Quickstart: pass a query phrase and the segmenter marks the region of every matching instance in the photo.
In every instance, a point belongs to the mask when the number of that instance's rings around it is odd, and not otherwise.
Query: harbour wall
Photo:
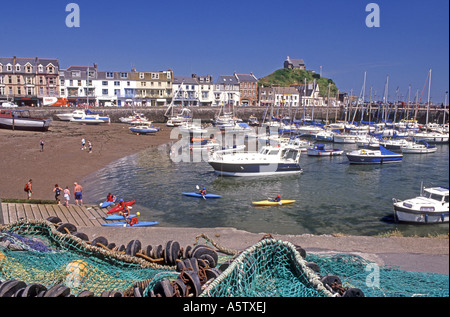
[[[90,109],[95,112],[110,116],[112,122],[120,122],[119,118],[131,115],[134,111],[142,114],[150,120],[156,123],[161,123],[166,121],[165,114],[167,107],[138,107],[134,108],[124,107],[96,107]],[[346,116],[344,109],[335,107],[323,107],[317,108],[308,107],[305,109],[302,108],[282,109],[278,113],[282,115],[286,114],[299,120],[304,116],[312,118],[315,120],[328,120],[332,122],[345,120]],[[71,112],[76,108],[48,107],[41,108],[25,107],[22,108],[30,110],[31,116],[42,118],[50,118],[57,120],[56,114]],[[266,118],[270,115],[270,111],[265,107],[235,107],[234,111],[235,116],[245,121],[252,115],[256,116],[260,121],[267,112]],[[191,113],[193,118],[202,120],[202,122],[211,122],[221,109],[217,107],[191,107]],[[448,122],[449,115],[449,111],[441,108],[435,108],[428,111],[428,122],[432,122],[443,123],[445,113],[445,122]],[[398,109],[397,111],[391,110],[389,114],[389,119],[396,122],[406,117],[406,109]],[[427,111],[425,107],[418,110],[416,118],[422,124],[426,122]],[[352,121],[353,117],[356,122],[361,119],[361,112],[357,111],[356,116],[354,111],[347,115],[347,121]],[[371,111],[371,117],[370,121],[374,122],[381,118],[381,114],[376,109]],[[366,110],[363,116],[363,120],[369,121],[369,114]],[[409,117],[414,119],[414,112],[410,110]]]

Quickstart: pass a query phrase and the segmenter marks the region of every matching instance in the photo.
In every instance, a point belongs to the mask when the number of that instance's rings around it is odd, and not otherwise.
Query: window
[[[151,76],[152,79],[159,79],[159,73],[152,73]]]
[[[49,66],[48,69],[48,73],[54,73],[54,67],[53,66]]]
[[[102,85],[104,86],[108,86],[108,81],[102,81]]]
[[[114,95],[116,96],[120,96],[120,89],[114,89]]]
[[[167,74],[167,79],[171,79],[171,74],[169,71]]]
[[[120,82],[118,81],[114,81],[114,86],[120,86]]]
[[[21,69],[21,68],[20,64],[16,64],[16,71],[20,71]]]
[[[72,71],[72,77],[81,77],[81,72],[79,71]]]
[[[12,71],[12,66],[13,65],[9,64],[7,66],[7,71]]]
[[[31,73],[32,71],[32,67],[30,65],[26,65],[26,71],[27,73]]]
[[[38,72],[41,73],[43,72],[43,65],[39,65],[38,68]]]
[[[125,79],[128,78],[128,73],[126,73],[122,72],[121,74],[120,72],[120,77]]]
[[[108,89],[102,89],[102,95],[108,95]]]
[[[141,72],[140,74],[139,72],[139,77],[140,79],[144,79],[145,75],[145,74]]]

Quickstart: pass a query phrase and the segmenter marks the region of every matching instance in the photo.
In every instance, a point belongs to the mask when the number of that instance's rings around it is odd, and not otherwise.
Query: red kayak
[[[109,210],[108,210],[107,214],[109,214],[121,211],[124,208],[118,205],[114,207]],[[125,203],[126,206],[130,206],[134,204],[135,202],[135,200],[130,201],[126,202]]]

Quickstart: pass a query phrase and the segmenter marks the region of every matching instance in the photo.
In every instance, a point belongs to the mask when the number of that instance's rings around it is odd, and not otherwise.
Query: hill
[[[319,86],[320,94],[321,96],[326,97],[328,94],[328,84],[331,83],[330,90],[330,96],[335,96],[338,89],[332,79],[325,78],[320,76],[320,75],[308,70],[292,69],[287,69],[283,68],[275,71],[271,74],[259,79],[258,81],[258,85],[269,86],[287,86],[299,84],[304,84],[306,79],[307,83],[312,83],[314,79],[315,79]]]

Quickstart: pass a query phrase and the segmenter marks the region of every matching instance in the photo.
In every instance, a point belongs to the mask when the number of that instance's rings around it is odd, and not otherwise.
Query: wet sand
[[[26,198],[26,194],[23,189],[29,179],[33,179],[33,199],[54,199],[53,190],[55,183],[64,188],[68,185],[73,196],[74,181],[80,183],[84,177],[104,167],[108,164],[120,158],[136,153],[152,146],[156,146],[170,142],[170,132],[172,128],[168,127],[163,124],[154,124],[162,128],[160,132],[149,135],[137,135],[130,132],[127,124],[116,123],[96,125],[83,125],[69,122],[53,121],[48,132],[23,131],[0,129],[0,169],[1,173],[0,190],[0,198]],[[81,150],[81,142],[82,138],[92,143],[92,154],[87,150]],[[40,139],[45,141],[43,153],[40,150]]]

